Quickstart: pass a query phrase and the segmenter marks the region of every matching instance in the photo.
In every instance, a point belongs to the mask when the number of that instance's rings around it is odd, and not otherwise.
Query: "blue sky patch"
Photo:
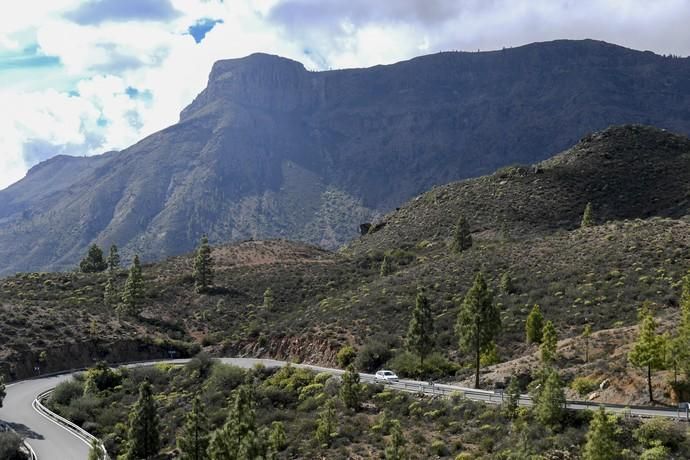
[[[199,20],[193,25],[188,28],[188,32],[194,39],[196,43],[200,43],[203,40],[207,33],[214,28],[216,24],[223,23],[224,20],[207,18],[204,18]]]
[[[59,57],[49,56],[38,54],[38,47],[29,47],[19,53],[0,53],[0,71],[4,70],[22,68],[53,67],[58,67],[61,65]]]

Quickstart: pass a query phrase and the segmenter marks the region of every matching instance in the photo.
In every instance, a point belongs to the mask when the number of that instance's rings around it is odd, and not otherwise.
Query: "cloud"
[[[179,11],[178,13],[168,0],[92,0],[81,5],[76,9],[65,13],[65,17],[80,25],[97,25],[109,21],[125,22],[134,20],[139,21],[166,21],[171,20],[179,16]]]

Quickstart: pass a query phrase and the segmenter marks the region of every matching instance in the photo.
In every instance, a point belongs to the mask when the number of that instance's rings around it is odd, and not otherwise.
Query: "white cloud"
[[[238,57],[259,51],[282,55],[301,61],[310,69],[357,67],[391,63],[421,54],[451,49],[484,50],[559,38],[596,38],[640,49],[685,55],[690,53],[690,30],[685,23],[690,14],[690,0],[661,0],[654,2],[635,0],[394,0],[387,1],[349,0],[170,0],[180,15],[168,21],[104,20],[97,26],[76,24],[65,17],[85,0],[24,0],[3,11],[0,17],[0,50],[22,50],[35,42],[43,54],[60,58],[62,76],[44,80],[45,71],[36,71],[34,84],[9,81],[0,92],[0,189],[21,177],[37,158],[27,158],[24,146],[37,140],[54,146],[55,152],[66,151],[90,155],[113,149],[125,148],[143,137],[177,121],[179,112],[204,88],[212,63],[220,59]],[[186,31],[201,18],[222,19],[198,45]],[[59,92],[48,85],[73,81],[73,93]],[[126,88],[135,88],[147,98],[131,98]],[[5,74],[23,79],[32,74],[22,70]]]

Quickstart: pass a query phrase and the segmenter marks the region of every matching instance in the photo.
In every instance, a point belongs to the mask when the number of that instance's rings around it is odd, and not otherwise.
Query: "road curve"
[[[67,429],[46,417],[33,408],[33,403],[38,394],[53,388],[60,383],[70,379],[75,373],[34,379],[15,383],[7,386],[7,396],[4,402],[4,407],[0,408],[0,421],[4,421],[22,435],[34,450],[39,460],[84,460],[88,458],[89,444]],[[503,400],[503,396],[500,392],[487,391],[442,384],[431,385],[427,382],[402,380],[389,386],[394,390],[437,395],[448,395],[459,392],[469,399],[495,404],[500,404]],[[643,417],[655,416],[686,419],[685,411],[680,412],[675,409],[660,407],[627,407],[620,405],[607,405],[603,406],[613,412],[624,412]],[[258,364],[268,367],[282,367],[289,364],[283,361],[247,358],[218,358],[220,362],[246,368],[251,368]],[[567,408],[575,410],[594,409],[601,404],[578,401],[568,401]],[[344,370],[308,365],[295,365],[319,372],[326,372],[338,375],[342,374]],[[185,364],[188,359],[180,359],[133,364],[128,367],[151,365],[162,362],[174,364]],[[360,374],[362,382],[374,382],[374,376],[370,374]],[[520,397],[520,405],[531,405],[532,401],[526,394]]]
[[[73,434],[54,422],[35,411],[32,404],[38,394],[50,389],[62,382],[70,379],[72,374],[63,375],[24,381],[13,384],[7,386],[7,394],[0,412],[0,420],[4,421],[20,434],[33,449],[39,460],[83,460],[88,458],[89,446]]]

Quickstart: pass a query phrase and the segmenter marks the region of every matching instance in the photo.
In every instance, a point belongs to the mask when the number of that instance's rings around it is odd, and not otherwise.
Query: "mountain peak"
[[[308,89],[307,82],[309,75],[302,63],[287,58],[263,53],[255,53],[245,57],[218,61],[213,65],[207,86],[191,104],[183,110],[180,116],[181,121],[217,110],[232,104],[274,110],[292,110],[302,101],[301,97]]]

